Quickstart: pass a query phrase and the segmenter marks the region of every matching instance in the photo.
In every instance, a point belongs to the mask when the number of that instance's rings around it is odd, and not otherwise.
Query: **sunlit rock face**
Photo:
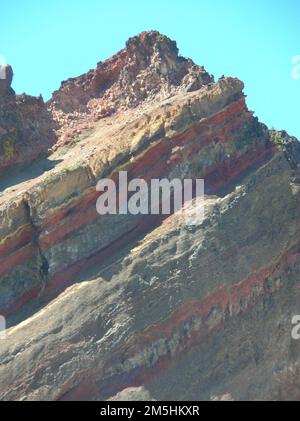
[[[0,314],[6,317],[8,329],[4,340],[0,341],[0,398],[4,400],[182,400],[299,399],[299,381],[300,345],[291,336],[292,316],[299,313],[300,239],[300,151],[299,142],[284,132],[269,131],[247,108],[242,81],[227,76],[216,82],[203,68],[179,56],[176,44],[154,30],[130,39],[123,50],[85,75],[66,81],[46,105],[40,100],[5,95],[6,104],[15,100],[15,119],[20,118],[19,136],[33,135],[33,125],[37,125],[38,133],[52,133],[54,139],[41,136],[52,148],[46,160],[36,157],[21,171],[17,180],[13,174],[4,176],[6,190],[0,194]],[[98,180],[108,178],[118,182],[119,170],[127,171],[129,178],[205,179],[205,218],[190,228],[180,212],[168,217],[148,215],[99,215],[96,210]],[[9,127],[10,122],[0,111],[0,126]],[[39,151],[42,146],[38,137],[33,137]]]

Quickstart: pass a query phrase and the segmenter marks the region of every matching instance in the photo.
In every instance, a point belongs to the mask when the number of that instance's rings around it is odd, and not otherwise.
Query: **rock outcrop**
[[[223,189],[241,173],[258,162],[262,162],[273,152],[266,127],[260,125],[246,107],[242,84],[238,79],[222,79],[212,87],[174,98],[168,103],[156,106],[145,116],[127,121],[123,116],[111,126],[111,121],[99,123],[94,132],[67,152],[59,151],[51,158],[61,163],[52,170],[34,181],[19,194],[4,195],[0,203],[3,223],[1,229],[3,257],[0,271],[3,281],[1,285],[0,310],[5,316],[16,310],[16,306],[37,297],[45,287],[43,295],[60,292],[71,281],[78,271],[90,266],[92,260],[104,260],[123,244],[155,226],[161,219],[150,216],[133,215],[99,217],[95,205],[99,194],[96,190],[96,182],[102,178],[109,177],[117,180],[117,168],[128,171],[130,178],[141,177],[146,180],[153,178],[205,178],[207,193],[215,194]],[[41,280],[41,272],[46,262],[45,285]]]
[[[175,43],[155,31],[130,39],[125,49],[86,75],[66,82],[47,105],[60,127],[59,136],[64,134],[64,119],[71,116],[77,126],[84,120],[92,123],[70,143],[59,143],[48,159],[53,165],[52,169],[34,178],[13,185],[0,195],[0,314],[6,316],[8,325],[5,340],[0,341],[0,399],[5,400],[163,400],[182,400],[299,399],[300,344],[291,337],[291,317],[299,312],[300,250],[300,144],[285,132],[270,131],[248,110],[243,92],[244,86],[238,79],[225,77],[216,82],[203,69],[180,57]],[[205,178],[205,217],[197,224],[187,226],[181,212],[168,217],[160,215],[97,215],[97,181],[106,177],[118,182],[118,172],[127,171],[129,180],[140,177],[148,181],[154,178]],[[110,111],[95,120],[97,107]],[[192,210],[196,203],[192,201],[186,205]]]
[[[57,133],[64,136],[61,141],[65,141],[67,136],[71,137],[79,130],[85,129],[94,121],[107,117],[115,113],[138,107],[168,98],[176,94],[194,91],[214,81],[213,77],[206,72],[204,68],[196,65],[190,60],[179,56],[177,46],[175,42],[155,31],[143,33],[128,40],[124,49],[108,60],[98,63],[97,68],[79,77],[70,79],[63,82],[60,89],[54,93],[49,105],[60,128]]]
[[[48,149],[56,143],[55,124],[52,115],[47,109],[42,98],[25,95],[16,95],[11,86],[13,75],[12,67],[7,65],[1,69],[0,88],[0,175],[9,168],[15,167],[16,164],[25,165],[29,164],[39,157],[48,155]]]
[[[14,94],[14,92],[11,87],[12,82],[13,78],[13,71],[11,66],[9,65],[0,65],[0,95],[9,95]]]

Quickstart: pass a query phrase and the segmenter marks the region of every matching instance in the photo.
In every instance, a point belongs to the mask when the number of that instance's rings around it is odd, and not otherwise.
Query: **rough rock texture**
[[[7,189],[0,194],[0,314],[6,315],[9,327],[5,340],[0,341],[0,399],[5,400],[153,400],[170,399],[181,400],[300,399],[300,343],[291,338],[291,316],[299,314],[300,248],[300,149],[299,142],[285,133],[270,131],[247,109],[242,82],[233,78],[223,78],[214,84],[207,74],[199,83],[199,67],[195,68],[197,84],[184,83],[187,74],[195,81],[189,61],[179,58],[174,43],[154,31],[130,40],[126,49],[87,75],[64,84],[60,92],[54,94],[50,109],[61,107],[63,113],[85,112],[90,100],[104,101],[108,92],[115,94],[114,104],[124,108],[96,122],[78,135],[72,143],[58,146],[48,160],[51,164],[47,172],[39,171],[38,164],[29,170],[38,174],[34,177],[25,177],[27,170],[20,176],[20,183],[6,181]],[[170,216],[97,215],[97,180],[109,177],[117,182],[119,170],[128,171],[129,178],[205,178],[205,219],[194,226],[187,226],[181,213]],[[153,93],[125,105],[127,93],[118,87],[130,58],[141,64],[136,74],[142,74],[148,63],[152,77],[155,73],[147,60],[158,52],[162,63],[169,63],[166,80],[168,95],[166,100],[161,77],[154,84]],[[193,201],[187,204],[192,210],[195,205]]]
[[[78,271],[88,268],[93,261],[103,261],[118,248],[150,229],[160,222],[159,218],[127,215],[98,217],[95,204],[99,195],[95,187],[97,180],[108,177],[118,179],[118,169],[129,171],[129,180],[140,176],[147,180],[160,177],[179,178],[206,178],[206,192],[218,192],[239,174],[258,162],[263,161],[272,153],[268,133],[247,110],[242,90],[243,85],[238,79],[222,79],[212,87],[174,98],[169,102],[153,108],[146,116],[135,118],[131,121],[122,116],[111,125],[111,121],[99,123],[94,132],[70,149],[57,152],[51,159],[60,163],[51,171],[34,180],[17,192],[0,196],[0,211],[2,215],[0,261],[0,273],[3,278],[1,285],[0,310],[5,316],[42,293],[47,297],[60,291],[73,280]]]
[[[143,387],[129,387],[120,392],[115,396],[107,400],[112,401],[153,401],[156,399],[153,399],[148,391]]]
[[[46,156],[48,153],[48,149],[54,145],[56,141],[55,128],[55,123],[51,114],[47,109],[42,98],[25,95],[16,95],[11,87],[13,72],[11,66],[6,66],[1,72],[1,76],[5,76],[4,80],[0,78],[0,174],[10,167],[14,167],[17,164],[27,165],[42,155]]]
[[[137,107],[146,102],[150,103],[167,98],[177,93],[194,91],[214,81],[213,77],[206,72],[204,68],[196,65],[190,59],[186,59],[178,55],[178,49],[176,43],[158,32],[152,31],[143,33],[128,40],[124,49],[108,60],[98,63],[97,68],[79,77],[70,79],[62,83],[61,88],[53,94],[49,104],[54,116],[60,127],[58,134],[63,135],[62,142],[73,136],[79,130],[84,129],[91,124],[91,120],[97,120],[127,109]]]

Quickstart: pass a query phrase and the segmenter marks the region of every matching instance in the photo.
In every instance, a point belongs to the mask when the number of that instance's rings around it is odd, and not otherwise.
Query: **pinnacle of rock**
[[[0,95],[4,95],[13,94],[14,92],[11,87],[12,82],[13,78],[13,71],[11,66],[6,64],[0,64]]]
[[[97,68],[77,78],[70,79],[62,83],[61,89],[55,92],[51,101],[55,109],[68,113],[76,111],[93,112],[100,116],[110,114],[119,110],[137,107],[145,101],[149,102],[170,97],[181,92],[188,92],[197,90],[214,81],[213,77],[206,72],[204,68],[194,64],[192,60],[179,56],[176,42],[156,31],[142,33],[128,40],[125,48],[108,60],[98,63]]]

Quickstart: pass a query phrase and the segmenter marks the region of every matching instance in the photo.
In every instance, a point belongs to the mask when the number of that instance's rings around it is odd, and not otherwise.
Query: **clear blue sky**
[[[14,89],[19,93],[25,92],[34,95],[42,94],[47,100],[53,91],[58,88],[62,80],[79,75],[94,67],[98,61],[105,59],[124,47],[126,39],[144,30],[156,29],[176,40],[182,55],[189,57],[215,75],[237,76],[245,82],[249,106],[263,122],[278,129],[285,129],[300,139],[300,79],[292,79],[292,57],[300,54],[300,0],[294,0],[109,0],[0,0],[0,54],[13,66],[15,74]]]

